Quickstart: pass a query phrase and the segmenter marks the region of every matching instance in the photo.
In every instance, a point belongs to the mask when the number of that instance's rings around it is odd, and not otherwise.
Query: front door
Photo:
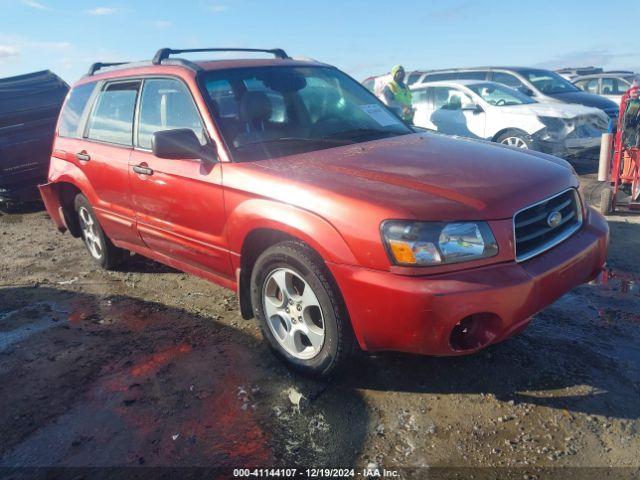
[[[432,94],[433,109],[430,113],[429,121],[437,131],[450,135],[481,139],[485,139],[485,128],[486,114],[482,111],[472,109],[473,102],[470,96],[457,88],[445,86],[430,87]]]
[[[189,128],[195,132],[203,145],[209,141],[201,118],[188,88],[182,81],[171,78],[154,78],[144,80],[140,102],[134,149],[129,160],[131,190],[136,213],[138,231],[147,247],[170,258],[231,278],[233,275],[229,255],[224,238],[225,216],[222,185],[222,165],[190,159],[163,159],[155,157],[151,151],[151,140],[154,132],[168,129]]]

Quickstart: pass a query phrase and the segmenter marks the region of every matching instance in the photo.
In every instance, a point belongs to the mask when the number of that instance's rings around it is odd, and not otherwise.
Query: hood
[[[600,96],[581,91],[571,92],[553,94],[548,96],[566,103],[573,103],[596,108],[603,110],[607,112],[612,111],[618,111],[619,107],[615,102]]]
[[[603,116],[602,110],[595,108],[577,104],[563,103],[533,103],[529,104],[517,105],[510,106],[496,107],[502,111],[515,114],[532,115],[558,118],[569,119],[582,116],[591,115]]]
[[[578,184],[571,165],[561,159],[540,153],[500,146],[488,142],[453,138],[431,133],[421,133],[402,136],[240,165],[266,175],[263,181],[251,182],[254,193],[289,203],[314,212],[332,221],[353,224],[368,218],[410,218],[426,220],[486,220],[511,218],[517,210]]]

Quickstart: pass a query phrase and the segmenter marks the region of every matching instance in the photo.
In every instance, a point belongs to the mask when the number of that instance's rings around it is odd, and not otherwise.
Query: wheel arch
[[[229,217],[227,223],[230,227],[228,232],[229,249],[234,252],[233,259],[237,278],[240,309],[243,318],[253,318],[253,311],[248,289],[253,267],[259,255],[272,245],[287,240],[296,240],[305,243],[325,262],[356,264],[356,259],[339,232],[328,222],[319,216],[302,209],[272,201],[255,199],[247,201],[237,207]]]

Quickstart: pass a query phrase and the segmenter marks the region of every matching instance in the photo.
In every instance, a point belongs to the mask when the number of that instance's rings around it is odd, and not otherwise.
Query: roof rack
[[[262,49],[240,48],[207,48],[185,49],[180,49],[162,48],[156,52],[151,63],[158,65],[162,63],[162,61],[168,59],[170,55],[184,53],[207,52],[260,52],[273,54],[276,58],[287,59],[290,58],[283,49],[275,48],[277,49]]]
[[[88,71],[87,75],[90,76],[94,75],[96,71],[97,71],[103,68],[114,66],[123,65],[129,62],[122,62],[106,63],[96,62],[91,65]]]

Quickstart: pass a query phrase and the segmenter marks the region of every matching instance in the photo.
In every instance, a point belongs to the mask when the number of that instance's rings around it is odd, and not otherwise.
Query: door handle
[[[89,161],[91,158],[89,154],[85,151],[84,150],[75,154],[76,158],[81,161]]]
[[[133,166],[133,171],[139,174],[146,175],[153,175],[153,169],[143,165],[137,165]]]

